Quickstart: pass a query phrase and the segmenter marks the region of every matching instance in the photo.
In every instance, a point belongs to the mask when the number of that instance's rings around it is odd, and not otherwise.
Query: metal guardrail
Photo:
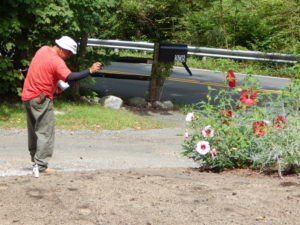
[[[289,54],[271,53],[267,53],[255,51],[232,50],[224,49],[212,48],[202,47],[188,46],[188,55],[195,55],[205,57],[223,58],[243,60],[262,61],[279,63],[296,64],[297,62],[297,56]],[[108,40],[89,38],[88,41],[88,46],[93,47],[109,48],[118,49],[126,49],[142,51],[153,51],[154,47],[154,43],[144,42],[121,41],[119,40]]]

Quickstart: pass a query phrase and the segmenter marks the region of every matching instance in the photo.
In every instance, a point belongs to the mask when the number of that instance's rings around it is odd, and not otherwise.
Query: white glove
[[[61,80],[59,80],[58,83],[59,88],[63,91],[70,87],[70,85],[68,83]]]

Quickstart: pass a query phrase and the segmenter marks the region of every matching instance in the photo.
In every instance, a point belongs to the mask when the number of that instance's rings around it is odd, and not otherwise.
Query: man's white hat
[[[72,52],[74,54],[78,53],[77,52],[77,43],[71,38],[67,36],[63,36],[59,39],[56,39],[55,42],[58,46],[66,50],[68,50]]]

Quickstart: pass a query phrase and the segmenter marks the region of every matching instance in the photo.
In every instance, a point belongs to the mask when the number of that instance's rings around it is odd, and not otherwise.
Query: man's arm
[[[89,69],[78,72],[71,72],[68,76],[65,81],[68,82],[73,81],[80,80],[86,77],[91,74],[96,73],[94,72],[99,72],[101,68],[102,64],[100,62],[96,62],[94,63],[93,63],[91,67]]]
[[[90,72],[88,69],[83,71],[77,72],[71,72],[68,76],[65,81],[68,82],[73,81],[80,80],[88,76],[89,74],[90,76]]]

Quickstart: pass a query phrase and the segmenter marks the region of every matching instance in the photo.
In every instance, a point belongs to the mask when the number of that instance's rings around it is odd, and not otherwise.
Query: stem
[[[278,174],[281,179],[283,178],[281,170],[282,166],[281,164],[281,160],[279,159],[277,160],[278,168]]]

